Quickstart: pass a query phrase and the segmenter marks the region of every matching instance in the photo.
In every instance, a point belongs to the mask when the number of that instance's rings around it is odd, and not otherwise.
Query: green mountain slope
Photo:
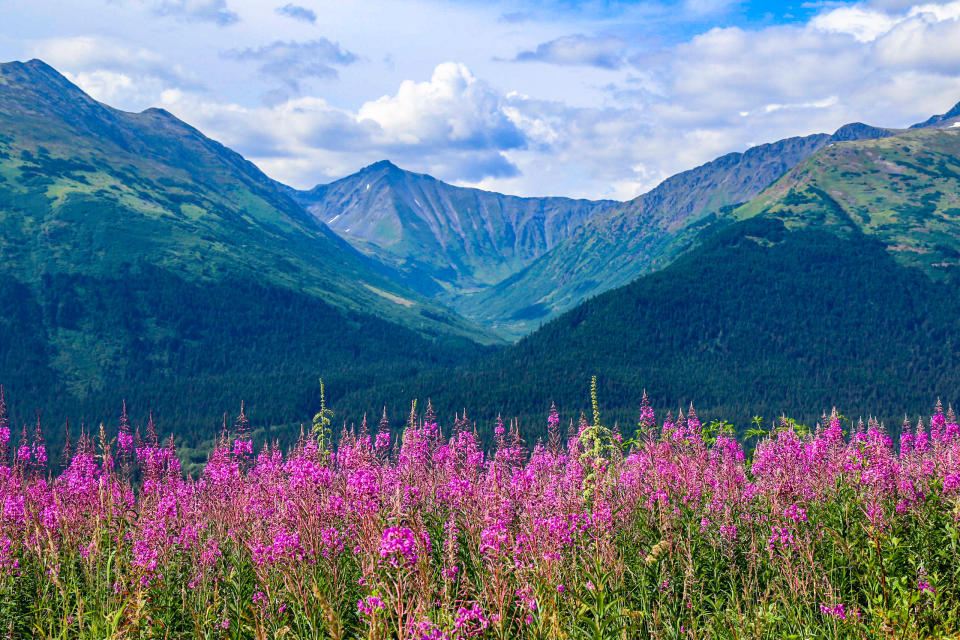
[[[6,265],[26,274],[66,268],[69,272],[109,273],[119,264],[141,259],[193,278],[217,280],[223,273],[243,274],[319,295],[336,306],[369,312],[426,332],[477,335],[477,331],[455,317],[409,296],[409,292],[378,276],[368,263],[334,233],[305,213],[280,187],[243,158],[165,112],[154,108],[138,114],[120,112],[94,101],[43,62],[10,63],[0,67],[0,178],[4,209],[1,245]]]
[[[742,219],[766,213],[784,219],[790,228],[803,227],[832,228],[839,232],[853,229],[883,244],[900,263],[920,268],[933,278],[955,281],[960,268],[960,128],[913,130],[891,138],[832,145],[807,160],[779,180],[751,202],[737,209],[733,215]]]
[[[497,413],[523,417],[528,437],[535,434],[550,403],[555,401],[567,415],[589,409],[586,394],[592,373],[600,377],[600,397],[607,419],[631,426],[644,388],[659,407],[680,408],[693,401],[702,417],[730,419],[742,429],[754,414],[772,418],[783,413],[811,423],[822,411],[837,405],[846,415],[878,415],[890,425],[940,396],[956,405],[960,380],[952,352],[960,343],[960,306],[955,289],[900,264],[876,241],[860,235],[845,237],[814,229],[787,230],[780,220],[763,216],[736,223],[661,271],[594,298],[555,319],[520,342],[473,365],[419,375],[416,381],[358,392],[342,400],[340,406],[357,412],[384,397],[430,397],[442,413],[468,407],[484,429]]]
[[[95,420],[122,394],[139,406],[154,404],[193,428],[219,414],[228,395],[231,407],[243,397],[262,399],[265,421],[310,416],[307,399],[290,397],[315,393],[317,376],[324,375],[344,387],[398,370],[452,361],[494,337],[377,273],[377,267],[305,211],[280,187],[243,158],[160,109],[127,114],[94,101],[43,62],[0,64],[0,297],[3,301],[0,377],[23,411],[42,406],[53,415]]]
[[[485,288],[510,276],[556,245],[582,224],[615,203],[561,198],[525,198],[449,185],[428,175],[405,171],[385,160],[338,181],[306,191],[291,193],[305,208],[360,250],[398,274],[401,281],[422,294],[435,297],[457,309],[462,294]]]
[[[525,415],[556,400],[562,409],[584,408],[590,374],[601,377],[601,400],[611,419],[632,420],[644,387],[662,405],[676,408],[693,400],[702,415],[734,419],[742,428],[754,414],[775,416],[783,412],[809,422],[835,405],[851,416],[877,414],[891,425],[941,396],[946,403],[960,400],[960,376],[952,352],[960,342],[960,301],[955,274],[960,236],[960,130],[917,130],[885,139],[839,143],[823,148],[751,202],[703,225],[687,250],[667,267],[584,302],[515,344],[472,365],[423,375],[403,389],[408,395],[432,395],[435,405],[449,411],[462,406],[478,408],[476,416],[487,420],[501,410],[507,415]],[[358,407],[377,394],[374,389],[349,400]],[[400,393],[400,387],[389,387],[378,392]]]
[[[779,177],[824,146],[839,141],[890,136],[893,131],[856,123],[842,127],[832,135],[822,134],[787,139],[754,147],[743,153],[730,153],[695,169],[677,174],[634,200],[611,207],[588,221],[557,246],[518,274],[491,288],[473,296],[459,307],[462,313],[483,323],[489,323],[505,334],[519,336],[592,296],[627,283],[639,276],[663,267],[688,248],[699,227],[710,222],[711,217],[724,209],[750,200]]]

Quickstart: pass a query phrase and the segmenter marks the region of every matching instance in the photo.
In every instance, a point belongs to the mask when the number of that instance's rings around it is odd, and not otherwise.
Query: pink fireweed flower
[[[820,609],[822,614],[832,616],[846,621],[847,617],[844,603],[839,603],[835,605],[829,605],[825,603],[820,603]]]
[[[203,551],[200,557],[200,562],[201,566],[208,567],[216,563],[218,559],[222,556],[218,541],[213,538],[209,538],[206,543]]]
[[[34,443],[32,450],[32,454],[34,460],[38,466],[42,466],[46,465],[47,461],[47,457],[46,448],[43,444]]]
[[[486,555],[495,557],[502,554],[509,538],[506,526],[502,520],[497,522],[481,531],[481,539],[480,552]]]
[[[784,516],[796,522],[807,522],[807,514],[805,509],[796,505],[789,505],[784,511]]]
[[[419,621],[414,626],[415,637],[421,640],[450,640],[451,636],[447,632],[442,630],[433,623],[429,621]]]
[[[547,423],[549,429],[557,429],[559,426],[559,415],[555,407],[553,407],[548,417]]]
[[[377,611],[385,610],[385,604],[382,599],[374,595],[358,600],[358,613],[365,616],[371,616]]]
[[[321,552],[324,557],[330,557],[342,553],[345,548],[345,543],[343,535],[337,529],[330,527],[326,527],[321,530]]]
[[[234,441],[233,446],[232,453],[234,457],[252,456],[252,443],[250,440],[242,439],[238,439]]]
[[[535,612],[537,609],[537,603],[532,591],[532,587],[527,586],[516,589],[515,594],[517,598],[517,603],[524,609],[530,612]]]
[[[469,637],[482,634],[490,625],[490,620],[484,613],[481,607],[478,603],[474,602],[468,607],[462,606],[458,608],[456,616],[454,620],[454,627],[464,636]]]
[[[125,431],[119,431],[117,438],[118,445],[122,452],[131,452],[134,447],[134,439],[133,435]]]
[[[394,567],[400,567],[414,565],[418,559],[415,533],[407,527],[392,527],[386,529],[382,536],[379,551],[382,560]]]
[[[133,559],[132,564],[149,572],[156,570],[158,563],[159,551],[151,546],[146,540],[138,539],[133,543]]]
[[[2,537],[0,540],[0,571],[5,570],[16,570],[20,566],[19,561],[14,554],[12,540],[6,537]]]
[[[768,546],[771,551],[783,550],[796,548],[796,543],[793,530],[785,527],[781,527],[771,526],[771,534],[768,540]]]
[[[722,539],[727,542],[732,543],[736,542],[738,534],[738,528],[734,525],[721,525],[719,529],[720,534]]]
[[[459,568],[457,565],[453,565],[448,568],[444,568],[442,571],[443,575],[447,580],[451,580],[455,579],[459,572]]]

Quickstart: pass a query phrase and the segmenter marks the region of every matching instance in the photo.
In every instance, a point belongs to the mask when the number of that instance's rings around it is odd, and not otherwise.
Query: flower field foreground
[[[960,573],[957,512],[960,493],[960,434],[954,417],[938,408],[928,424],[906,425],[896,446],[875,421],[844,434],[836,414],[810,433],[786,420],[760,441],[749,458],[731,435],[701,425],[694,411],[657,423],[644,397],[639,431],[631,440],[586,418],[562,437],[556,410],[548,416],[549,441],[525,447],[515,429],[496,425],[496,449],[486,454],[463,417],[443,431],[432,414],[414,416],[397,439],[386,426],[343,435],[337,448],[327,448],[323,428],[318,437],[305,436],[287,454],[270,447],[254,454],[243,417],[233,435],[224,434],[199,478],[183,478],[172,444],[132,433],[125,416],[114,436],[80,437],[62,475],[50,477],[41,433],[22,440],[0,468],[0,636],[10,638],[778,638],[911,638],[952,636],[960,623]],[[9,425],[0,421],[0,450],[9,448]]]

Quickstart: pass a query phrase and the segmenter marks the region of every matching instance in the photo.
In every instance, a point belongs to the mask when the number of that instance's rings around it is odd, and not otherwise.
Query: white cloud
[[[163,56],[146,48],[131,46],[114,39],[90,36],[77,36],[79,37],[58,38],[41,41],[34,48],[35,54],[53,66],[87,70],[100,69],[134,69],[172,77],[178,75],[177,69],[170,69]]]
[[[908,13],[908,17],[912,17],[926,14],[932,16],[935,20],[940,21],[955,19],[960,18],[960,1],[952,1],[954,2],[925,4],[911,7]]]
[[[860,42],[871,42],[892,31],[896,27],[905,23],[920,21],[928,24],[960,19],[960,0],[946,3],[932,3],[917,5],[900,2],[880,4],[880,11],[867,5],[860,5],[838,8],[821,13],[811,20],[811,27],[827,32],[848,34]]]
[[[960,73],[960,19],[952,18],[937,20],[934,13],[924,13],[903,21],[876,42],[877,54],[884,63],[896,67],[923,68],[948,73]]]
[[[65,72],[65,76],[85,92],[95,99],[106,104],[115,104],[119,101],[127,98],[138,90],[132,78],[126,74],[103,70],[75,73]]]
[[[171,87],[195,90],[202,90],[202,84],[176,64],[171,64],[160,54],[150,49],[129,45],[119,40],[105,37],[79,36],[78,37],[56,38],[41,41],[32,48],[31,55],[42,59],[61,71],[72,81],[93,97],[103,102],[114,105],[132,102],[148,104],[162,91]]]
[[[226,0],[146,0],[159,15],[172,16],[188,21],[211,22],[223,26],[233,24],[240,21],[239,15],[228,7]]]
[[[271,92],[272,102],[278,102],[301,93],[301,86],[304,80],[314,78],[338,78],[338,72],[335,67],[349,65],[359,60],[357,55],[344,49],[340,45],[325,38],[319,38],[303,42],[277,40],[264,46],[226,50],[222,55],[227,58],[243,62],[248,61],[256,63],[259,73],[282,84],[282,88]]]
[[[302,6],[291,3],[288,3],[275,9],[276,13],[305,23],[315,24],[317,20],[317,14],[312,10]]]
[[[805,109],[816,108],[820,109],[830,107],[836,105],[839,101],[837,96],[831,96],[821,100],[791,104],[779,104],[773,103],[763,106],[763,112],[770,113],[784,109]],[[741,116],[749,115],[749,112],[739,112]]]
[[[213,102],[186,91],[166,91],[162,96],[162,106],[251,158],[272,176],[300,188],[344,175],[374,161],[389,158],[405,167],[434,174],[448,180],[477,180],[492,176],[513,176],[518,172],[503,152],[525,146],[524,134],[507,112],[506,99],[474,77],[464,65],[446,63],[438,65],[428,82],[403,81],[396,93],[362,105],[357,111],[336,108],[321,98],[303,97],[257,108]]]
[[[847,34],[853,36],[858,42],[869,42],[887,32],[897,24],[897,19],[884,13],[854,6],[855,7],[841,7],[816,16],[811,22],[812,27],[826,32]]]
[[[561,37],[538,45],[535,49],[520,52],[513,60],[520,62],[544,62],[561,65],[584,65],[613,70],[621,68],[624,63],[625,42],[620,37],[600,36],[589,37],[581,34],[575,34]]]
[[[392,145],[451,146],[464,149],[508,149],[523,146],[524,138],[514,122],[504,110],[501,97],[485,83],[476,78],[464,64],[442,63],[436,67],[430,80],[426,82],[403,81],[395,95],[382,97],[361,106],[357,114],[360,119],[376,122],[383,132],[382,143]]]

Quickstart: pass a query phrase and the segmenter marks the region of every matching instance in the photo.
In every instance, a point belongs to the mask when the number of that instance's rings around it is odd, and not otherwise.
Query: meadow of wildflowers
[[[160,443],[152,424],[140,435],[123,415],[118,426],[82,436],[64,452],[63,473],[51,475],[41,430],[15,437],[0,405],[0,637],[13,638],[825,638],[919,638],[951,636],[960,627],[960,565],[957,561],[960,499],[960,433],[955,416],[938,405],[929,421],[904,425],[897,443],[874,421],[845,428],[836,413],[810,431],[785,419],[747,451],[721,424],[701,425],[694,410],[657,421],[644,396],[637,432],[624,434],[602,425],[595,406],[592,419],[562,429],[556,410],[550,410],[546,442],[524,443],[515,426],[495,425],[495,446],[486,452],[463,415],[442,428],[430,408],[398,431],[386,423],[344,432],[334,447],[322,427],[285,452],[269,445],[255,452],[243,413],[233,431],[222,435],[200,477],[184,477],[172,442]]]

